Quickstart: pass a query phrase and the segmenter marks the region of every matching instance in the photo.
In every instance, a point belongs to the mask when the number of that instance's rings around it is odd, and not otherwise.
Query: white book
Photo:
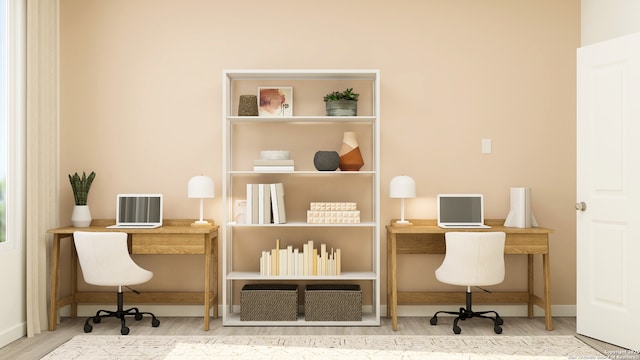
[[[283,224],[287,222],[286,216],[284,187],[282,183],[271,184],[271,199],[272,203],[275,203],[275,207],[272,207],[273,211],[274,223]],[[277,223],[275,220],[277,217]]]
[[[294,265],[293,248],[290,244],[286,249],[287,253],[287,275],[291,276],[295,275],[294,272]]]
[[[302,256],[303,262],[302,264],[303,276],[308,276],[309,273],[308,268],[308,252],[309,254],[308,244],[303,244],[303,249]]]
[[[279,250],[279,268],[278,275],[281,276],[285,276],[289,275],[288,272],[288,259],[287,250],[288,249],[284,248]]]
[[[320,255],[321,264],[320,265],[320,270],[319,275],[327,275],[327,257],[326,244],[322,243],[324,244],[321,244]]]
[[[303,276],[304,274],[304,267],[303,269],[304,263],[304,255],[303,253],[299,253],[298,256],[298,271],[297,275],[299,276]]]
[[[294,166],[254,166],[253,171],[256,172],[293,172],[294,170]]]
[[[297,248],[296,247],[293,251],[294,269],[294,275],[296,276],[300,276],[301,274],[299,270],[300,270],[299,261],[299,249]]]
[[[253,188],[252,184],[247,184],[246,187],[246,223],[248,224],[252,224],[253,222],[252,209],[253,211],[253,193],[252,195]]]
[[[270,192],[271,196],[270,200],[272,213],[273,221],[274,224],[281,224],[280,220],[278,204],[277,199],[277,189],[276,184],[270,184]]]

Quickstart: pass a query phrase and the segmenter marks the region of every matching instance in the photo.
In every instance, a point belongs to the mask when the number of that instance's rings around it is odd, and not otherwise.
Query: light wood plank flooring
[[[159,328],[151,327],[150,320],[146,318],[141,321],[129,320],[127,324],[131,331],[129,336],[142,335],[343,335],[453,335],[451,328],[453,318],[441,317],[438,326],[430,326],[428,317],[402,317],[398,319],[398,331],[391,330],[391,319],[382,318],[380,327],[223,327],[221,319],[212,319],[209,331],[203,331],[203,319],[188,317],[163,317]],[[30,360],[39,359],[76,335],[84,334],[83,329],[84,318],[71,319],[63,318],[56,331],[45,331],[33,338],[22,338],[0,349],[0,359]],[[554,331],[545,330],[543,317],[532,319],[516,317],[506,317],[503,327],[503,335],[522,336],[522,335],[547,336],[576,335],[576,324],[575,317],[553,317]],[[492,324],[487,320],[481,319],[472,319],[461,323],[462,335],[477,336],[501,336],[494,334]],[[106,319],[101,323],[95,325],[92,334],[109,335],[120,335],[120,325],[118,319]],[[583,340],[601,352],[621,349],[610,344],[579,336]]]

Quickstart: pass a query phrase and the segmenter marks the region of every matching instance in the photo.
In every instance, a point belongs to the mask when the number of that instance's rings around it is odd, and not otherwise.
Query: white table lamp
[[[416,186],[415,182],[411,177],[402,175],[403,176],[397,176],[392,179],[390,183],[390,198],[401,198],[401,219],[395,222],[400,225],[410,225],[411,223],[405,219],[404,214],[404,198],[416,198]]]
[[[195,176],[190,179],[188,183],[188,198],[200,198],[200,214],[199,221],[195,221],[192,225],[209,225],[211,224],[203,219],[203,202],[204,198],[214,198],[214,183],[212,179],[207,176],[202,175],[198,176]]]

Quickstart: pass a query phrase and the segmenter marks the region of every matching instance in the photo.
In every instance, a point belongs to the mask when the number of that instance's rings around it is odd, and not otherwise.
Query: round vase
[[[75,205],[73,209],[71,219],[73,227],[89,227],[92,219],[88,205]]]
[[[339,166],[342,171],[358,171],[364,164],[363,158],[360,151],[355,132],[345,132],[343,138],[343,142],[339,154],[340,158],[339,162]]]
[[[335,171],[339,167],[340,159],[338,152],[334,151],[317,151],[314,156],[314,165],[317,170],[322,171]]]

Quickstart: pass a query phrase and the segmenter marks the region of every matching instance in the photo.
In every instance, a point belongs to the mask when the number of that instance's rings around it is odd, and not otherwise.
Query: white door
[[[637,328],[637,320],[640,316],[640,33],[580,48],[578,52],[577,77],[577,305],[577,333],[636,351],[640,348],[640,332]]]

